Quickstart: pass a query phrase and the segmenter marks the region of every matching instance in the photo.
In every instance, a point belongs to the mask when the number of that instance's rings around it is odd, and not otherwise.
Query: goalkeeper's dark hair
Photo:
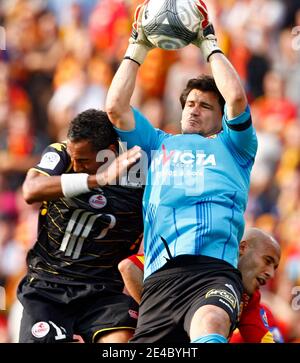
[[[203,75],[197,78],[191,79],[190,79],[187,84],[180,97],[180,100],[182,108],[182,110],[185,106],[186,101],[189,94],[193,89],[196,89],[205,92],[211,92],[215,94],[217,96],[219,104],[223,115],[224,111],[225,100],[222,95],[218,89],[214,80],[213,77],[207,75]]]
[[[94,151],[97,151],[106,149],[112,144],[117,144],[118,136],[113,126],[108,117],[106,112],[94,109],[89,109],[85,111],[78,114],[71,122],[68,131],[67,136],[70,141],[75,142],[84,140],[88,140],[91,144]]]

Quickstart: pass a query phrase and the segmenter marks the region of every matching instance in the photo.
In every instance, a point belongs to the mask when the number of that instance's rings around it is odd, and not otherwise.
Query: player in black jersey
[[[138,250],[143,229],[141,200],[143,192],[142,187],[128,183],[124,185],[111,185],[114,177],[123,171],[140,157],[139,147],[123,153],[117,158],[119,143],[117,135],[105,112],[90,109],[81,113],[70,124],[67,141],[50,145],[46,148],[38,165],[28,171],[23,187],[24,198],[28,203],[43,202],[40,209],[37,241],[27,256],[28,272],[18,287],[18,297],[24,308],[20,331],[20,342],[71,342],[74,334],[81,335],[85,342],[127,342],[134,330],[137,318],[137,307],[134,301],[123,293],[123,283],[117,267],[120,261]],[[105,169],[108,160],[112,154],[115,160]]]

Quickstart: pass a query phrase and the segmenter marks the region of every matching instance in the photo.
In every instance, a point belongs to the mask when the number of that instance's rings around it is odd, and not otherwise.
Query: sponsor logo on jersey
[[[262,308],[260,308],[260,315],[263,322],[266,327],[269,328],[268,320],[267,318],[266,311]]]
[[[107,200],[105,196],[100,194],[98,195],[92,195],[94,196],[90,197],[89,202],[90,206],[96,209],[100,209],[106,206],[107,202]]]
[[[161,164],[165,165],[166,163],[170,162],[170,164],[186,166],[187,165],[208,166],[216,166],[216,160],[214,154],[207,154],[200,150],[183,150],[185,151],[177,150],[169,150],[171,151],[166,150],[165,145],[162,145],[162,152],[159,153],[154,160],[155,166],[159,166]]]
[[[54,170],[55,168],[58,164],[60,160],[60,156],[57,153],[53,152],[48,152],[44,154],[40,162],[37,166],[43,169]]]
[[[225,290],[219,289],[211,289],[206,293],[205,298],[214,297],[212,296],[220,297],[228,301],[234,309],[236,306],[236,299],[233,294],[232,294]]]
[[[151,169],[152,173],[151,181],[152,185],[172,185],[184,191],[186,196],[200,195],[204,189],[204,173],[206,168],[214,168],[217,164],[216,158],[214,154],[207,154],[201,150],[166,150],[165,145],[162,145],[162,149],[159,153],[155,153],[152,157]]]
[[[50,331],[50,327],[48,323],[46,322],[41,321],[36,323],[32,326],[32,327],[31,331],[33,336],[37,338],[42,338],[46,336],[49,332]]]
[[[128,312],[131,318],[136,319],[138,319],[138,312],[134,310],[130,309],[129,308]]]

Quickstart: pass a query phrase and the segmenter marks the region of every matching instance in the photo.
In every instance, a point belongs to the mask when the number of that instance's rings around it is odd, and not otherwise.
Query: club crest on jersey
[[[107,202],[107,200],[105,196],[100,194],[96,195],[94,195],[90,197],[89,201],[89,205],[93,208],[96,209],[100,209],[106,206]]]
[[[50,170],[54,170],[55,168],[58,164],[60,160],[60,156],[57,153],[53,152],[46,152],[42,157],[42,158],[40,162],[37,166],[41,168]]]
[[[48,323],[46,322],[41,321],[36,323],[32,326],[32,327],[31,331],[33,336],[37,338],[42,338],[46,336],[49,332],[50,331],[50,327]]]
[[[137,321],[138,317],[138,312],[134,310],[130,309],[129,308],[128,312],[131,318],[136,319]]]

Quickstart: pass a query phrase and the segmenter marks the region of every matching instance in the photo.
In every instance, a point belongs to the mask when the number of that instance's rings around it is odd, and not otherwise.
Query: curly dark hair
[[[182,108],[182,110],[185,106],[186,101],[189,94],[193,89],[196,89],[205,92],[211,92],[215,94],[218,98],[218,101],[223,115],[224,111],[225,100],[217,87],[215,82],[213,78],[207,75],[203,75],[199,77],[198,78],[190,79],[187,84],[180,97],[180,100]]]
[[[74,142],[83,140],[87,140],[91,143],[93,150],[97,151],[106,149],[112,144],[116,144],[117,142],[118,136],[113,126],[108,117],[106,112],[94,109],[89,109],[78,114],[71,122],[68,131],[67,136],[69,140]]]

